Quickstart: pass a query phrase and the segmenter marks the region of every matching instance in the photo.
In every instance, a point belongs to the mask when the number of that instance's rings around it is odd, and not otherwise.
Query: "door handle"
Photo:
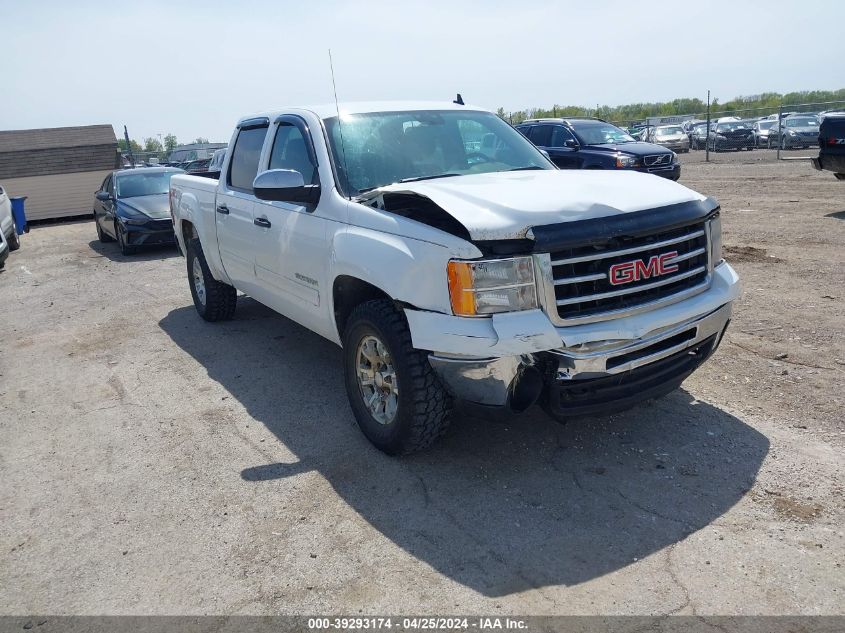
[[[224,204],[218,204],[216,208],[217,212],[224,215],[228,215],[229,211],[228,207]]]
[[[254,224],[257,226],[264,228],[269,228],[271,227],[271,223],[268,219],[260,217],[256,218],[254,218]]]

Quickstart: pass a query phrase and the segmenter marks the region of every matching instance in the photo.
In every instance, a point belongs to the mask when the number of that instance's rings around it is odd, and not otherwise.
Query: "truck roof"
[[[272,121],[281,115],[295,110],[312,112],[321,118],[329,118],[337,116],[338,108],[342,114],[358,114],[380,112],[396,112],[420,110],[460,110],[487,111],[487,109],[469,105],[460,105],[447,101],[377,101],[373,102],[342,102],[337,105],[333,103],[307,106],[296,106],[275,110],[256,113],[243,117],[239,120],[238,124],[265,116]]]

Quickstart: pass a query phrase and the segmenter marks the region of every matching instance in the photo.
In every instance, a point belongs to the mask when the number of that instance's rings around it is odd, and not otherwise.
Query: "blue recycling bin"
[[[28,196],[18,196],[10,198],[13,216],[15,222],[17,234],[19,235],[30,232],[26,220],[24,203]]]

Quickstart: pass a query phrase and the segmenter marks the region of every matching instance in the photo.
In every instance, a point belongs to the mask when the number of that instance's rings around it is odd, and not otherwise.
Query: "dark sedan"
[[[817,116],[809,114],[797,114],[784,117],[779,129],[777,123],[770,129],[768,140],[769,147],[776,147],[780,145],[781,149],[805,148],[817,145],[819,134],[819,121]]]
[[[101,242],[117,241],[124,255],[132,254],[141,246],[169,244],[176,243],[169,208],[169,188],[171,176],[185,171],[170,167],[153,167],[114,171],[104,181],[95,195],[94,206],[94,218],[98,237]]]
[[[690,145],[692,149],[697,150],[704,149],[707,142],[708,132],[708,126],[706,122],[697,124],[693,127],[690,136]],[[715,127],[715,123],[711,123],[711,127]]]
[[[749,125],[742,121],[730,121],[716,124],[714,129],[711,122],[711,127],[710,136],[708,142],[711,151],[719,151],[733,149],[739,150],[744,149],[751,150],[755,149],[756,143],[753,131]]]

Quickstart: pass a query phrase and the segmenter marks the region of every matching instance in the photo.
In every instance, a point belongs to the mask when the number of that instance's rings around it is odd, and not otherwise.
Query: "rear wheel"
[[[450,421],[452,399],[437,377],[428,360],[427,353],[413,348],[407,322],[403,313],[390,300],[374,300],[359,305],[350,316],[343,335],[344,368],[346,389],[352,411],[362,432],[377,448],[390,455],[407,454],[426,448],[445,433]]]
[[[213,322],[231,319],[234,315],[237,303],[237,292],[234,287],[214,279],[209,269],[198,239],[193,239],[189,244],[187,250],[187,270],[192,297],[197,311],[204,320]]]
[[[21,244],[17,230],[16,224],[13,219],[12,232],[10,236],[7,241],[9,246],[9,251],[15,251],[19,249]]]

